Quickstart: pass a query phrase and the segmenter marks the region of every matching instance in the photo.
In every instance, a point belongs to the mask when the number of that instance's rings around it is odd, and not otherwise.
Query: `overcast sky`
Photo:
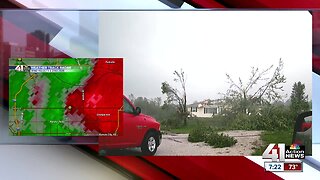
[[[284,73],[288,82],[284,85],[285,93],[289,97],[294,82],[300,81],[306,85],[306,92],[311,99],[312,35],[312,17],[308,11],[262,11],[258,12],[250,11],[182,11],[177,12],[169,11],[157,11],[149,12],[145,11],[135,12],[130,12],[101,12],[99,32],[99,56],[114,57],[123,57],[125,62],[125,95],[132,94],[149,98],[160,97],[165,97],[161,92],[161,82],[166,81],[173,85],[180,85],[173,82],[173,72],[181,68],[185,71],[187,78],[187,97],[188,103],[199,101],[209,98],[213,99],[221,97],[218,93],[227,91],[228,87],[225,74],[229,73],[234,78],[242,77],[246,83],[252,66],[266,68],[272,64],[276,65],[281,57],[284,63]]]

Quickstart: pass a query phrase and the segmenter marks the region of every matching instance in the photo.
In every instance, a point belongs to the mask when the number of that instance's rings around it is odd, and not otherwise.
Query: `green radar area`
[[[121,125],[122,119],[119,115],[123,102],[122,58],[116,59],[109,63],[111,59],[105,58],[10,58],[9,63],[9,135],[14,136],[95,136],[102,134],[117,135],[122,130]],[[95,109],[99,109],[99,113],[107,114],[110,119],[102,119],[97,118],[97,113]],[[117,102],[109,106],[103,103],[108,97],[112,97],[117,99],[111,102]],[[114,95],[103,94],[105,92],[119,92]]]

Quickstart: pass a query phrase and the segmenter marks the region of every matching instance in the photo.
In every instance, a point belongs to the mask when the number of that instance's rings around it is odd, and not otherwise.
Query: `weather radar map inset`
[[[122,123],[123,119],[122,115],[123,103],[123,58],[10,58],[9,63],[9,134],[12,136],[117,136],[122,134]]]

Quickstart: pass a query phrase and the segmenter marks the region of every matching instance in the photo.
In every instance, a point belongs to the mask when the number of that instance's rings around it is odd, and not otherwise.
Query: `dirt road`
[[[261,145],[260,135],[262,131],[248,131],[237,130],[233,131],[228,131],[222,132],[236,138],[238,142],[234,146],[230,147],[222,148],[214,148],[210,146],[203,142],[197,143],[192,143],[188,142],[187,137],[188,139],[188,134],[167,134],[163,135],[162,142],[157,151],[156,156],[185,156],[183,155],[192,156],[204,156],[211,155],[215,156],[219,155],[223,156],[228,155],[249,155],[253,152],[253,148]],[[108,150],[108,155],[115,155],[119,156],[126,155],[132,155],[139,156],[143,155],[140,150],[140,148],[130,148],[132,149],[112,150]]]
[[[253,148],[261,145],[260,135],[262,131],[247,131],[237,130],[235,131],[227,131],[223,132],[223,133],[236,138],[238,142],[234,146],[230,147],[222,148],[213,148],[205,143],[204,142],[196,143],[191,143],[187,141],[188,134],[171,134],[163,135],[163,139],[161,145],[160,145],[156,154],[157,156],[161,156],[168,155],[168,156],[175,155],[195,155],[193,156],[200,155],[249,155],[253,152]]]

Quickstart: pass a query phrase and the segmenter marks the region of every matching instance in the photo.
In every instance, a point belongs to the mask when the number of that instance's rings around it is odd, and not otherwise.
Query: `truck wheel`
[[[157,150],[158,138],[155,133],[148,133],[148,134],[145,138],[141,146],[141,151],[144,153],[142,154],[149,155],[153,155],[155,154]]]

